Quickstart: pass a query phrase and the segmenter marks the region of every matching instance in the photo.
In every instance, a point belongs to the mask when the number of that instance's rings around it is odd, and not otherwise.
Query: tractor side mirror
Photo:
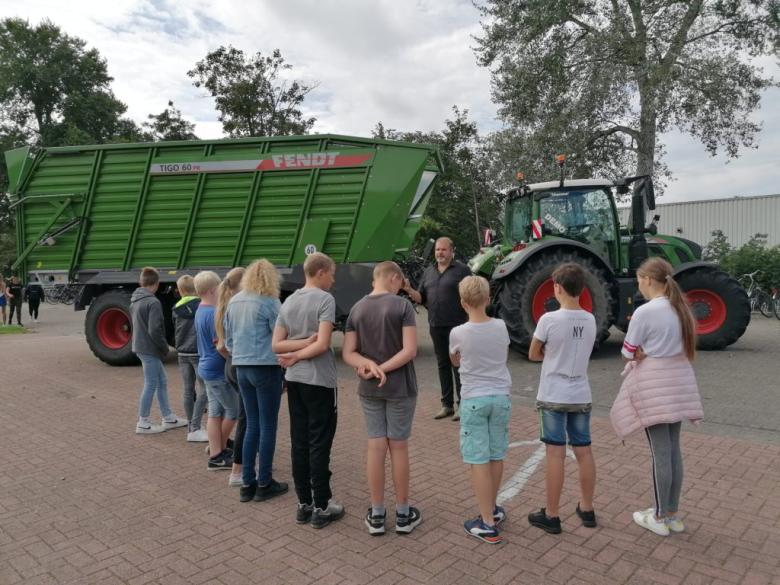
[[[654,188],[652,180],[649,176],[642,181],[642,182],[639,188],[645,200],[648,210],[655,210],[656,205],[655,202]]]
[[[423,255],[422,253],[423,260],[427,262],[430,258],[432,252],[435,245],[435,240],[431,239],[428,239],[423,250]]]

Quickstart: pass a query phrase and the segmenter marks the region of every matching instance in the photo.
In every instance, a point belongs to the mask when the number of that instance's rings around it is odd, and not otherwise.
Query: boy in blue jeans
[[[467,534],[490,544],[498,544],[502,542],[498,527],[506,518],[506,514],[496,501],[503,474],[503,463],[508,447],[508,432],[511,410],[511,378],[507,366],[508,348],[510,341],[506,326],[502,320],[489,317],[485,312],[490,299],[489,283],[483,277],[469,276],[459,282],[458,289],[462,306],[468,315],[468,322],[453,329],[450,334],[449,343],[450,358],[454,366],[460,368],[461,385],[460,424],[460,447],[464,463],[471,465],[471,475],[480,515],[463,523]]]
[[[593,505],[593,495],[595,487],[595,465],[591,450],[590,417],[592,402],[587,370],[596,335],[596,324],[593,315],[581,308],[579,298],[585,286],[585,272],[577,263],[567,263],[559,266],[552,274],[555,297],[560,305],[560,309],[546,313],[539,320],[529,350],[529,360],[543,362],[537,400],[540,423],[540,440],[546,444],[546,477],[547,507],[528,515],[529,524],[553,534],[561,533],[559,503],[564,481],[564,467],[567,439],[574,452],[579,468],[581,495],[576,511],[585,527],[596,527],[596,520]]]

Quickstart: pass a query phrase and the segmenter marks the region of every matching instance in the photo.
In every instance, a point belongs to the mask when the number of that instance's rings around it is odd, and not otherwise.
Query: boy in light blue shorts
[[[511,402],[510,398],[511,378],[507,366],[508,348],[510,341],[506,326],[502,320],[490,318],[485,312],[491,296],[487,279],[477,276],[468,276],[461,281],[458,288],[462,305],[469,318],[468,322],[453,329],[450,335],[450,357],[453,365],[460,368],[461,383],[460,426],[460,447],[464,462],[471,466],[472,479],[480,515],[463,523],[467,534],[490,544],[499,544],[503,540],[499,533],[499,526],[507,518],[504,509],[497,505],[497,496],[503,473],[503,461],[507,453]]]

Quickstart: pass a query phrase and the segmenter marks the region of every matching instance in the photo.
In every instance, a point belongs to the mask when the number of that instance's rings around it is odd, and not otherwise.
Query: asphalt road
[[[735,344],[723,351],[699,353],[695,367],[703,399],[706,420],[697,432],[780,443],[780,321],[755,315],[745,335]],[[619,388],[622,365],[620,354],[623,334],[613,329],[613,334],[593,357],[589,372],[594,399],[594,415],[606,416]],[[74,312],[71,307],[42,305],[40,323],[30,325],[31,334],[74,336],[73,343],[83,343],[83,323],[86,312]],[[421,310],[418,318],[420,347],[415,364],[423,398],[434,401],[439,392],[434,354],[428,334],[425,311]],[[513,382],[513,398],[517,404],[533,407],[540,366],[529,362],[515,352],[510,352],[510,366]],[[56,356],[57,346],[40,347],[40,353],[29,356],[30,363],[18,365],[31,367],[48,356]],[[340,376],[351,377],[353,373],[340,362]],[[14,341],[15,336],[0,336],[0,346]],[[343,336],[336,334],[335,347],[340,347]]]

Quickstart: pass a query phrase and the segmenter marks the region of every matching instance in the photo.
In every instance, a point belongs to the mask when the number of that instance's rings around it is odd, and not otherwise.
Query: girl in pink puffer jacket
[[[660,258],[648,258],[636,272],[640,292],[649,301],[634,312],[628,327],[622,352],[629,361],[623,373],[624,380],[610,414],[615,431],[622,438],[643,427],[648,438],[652,458],[655,507],[633,513],[634,522],[658,535],[667,536],[672,532],[683,532],[684,525],[677,515],[683,476],[683,468],[680,441],[681,422],[686,419],[697,424],[704,416],[691,362],[695,355],[695,322],[681,290],[674,279],[672,265]]]

